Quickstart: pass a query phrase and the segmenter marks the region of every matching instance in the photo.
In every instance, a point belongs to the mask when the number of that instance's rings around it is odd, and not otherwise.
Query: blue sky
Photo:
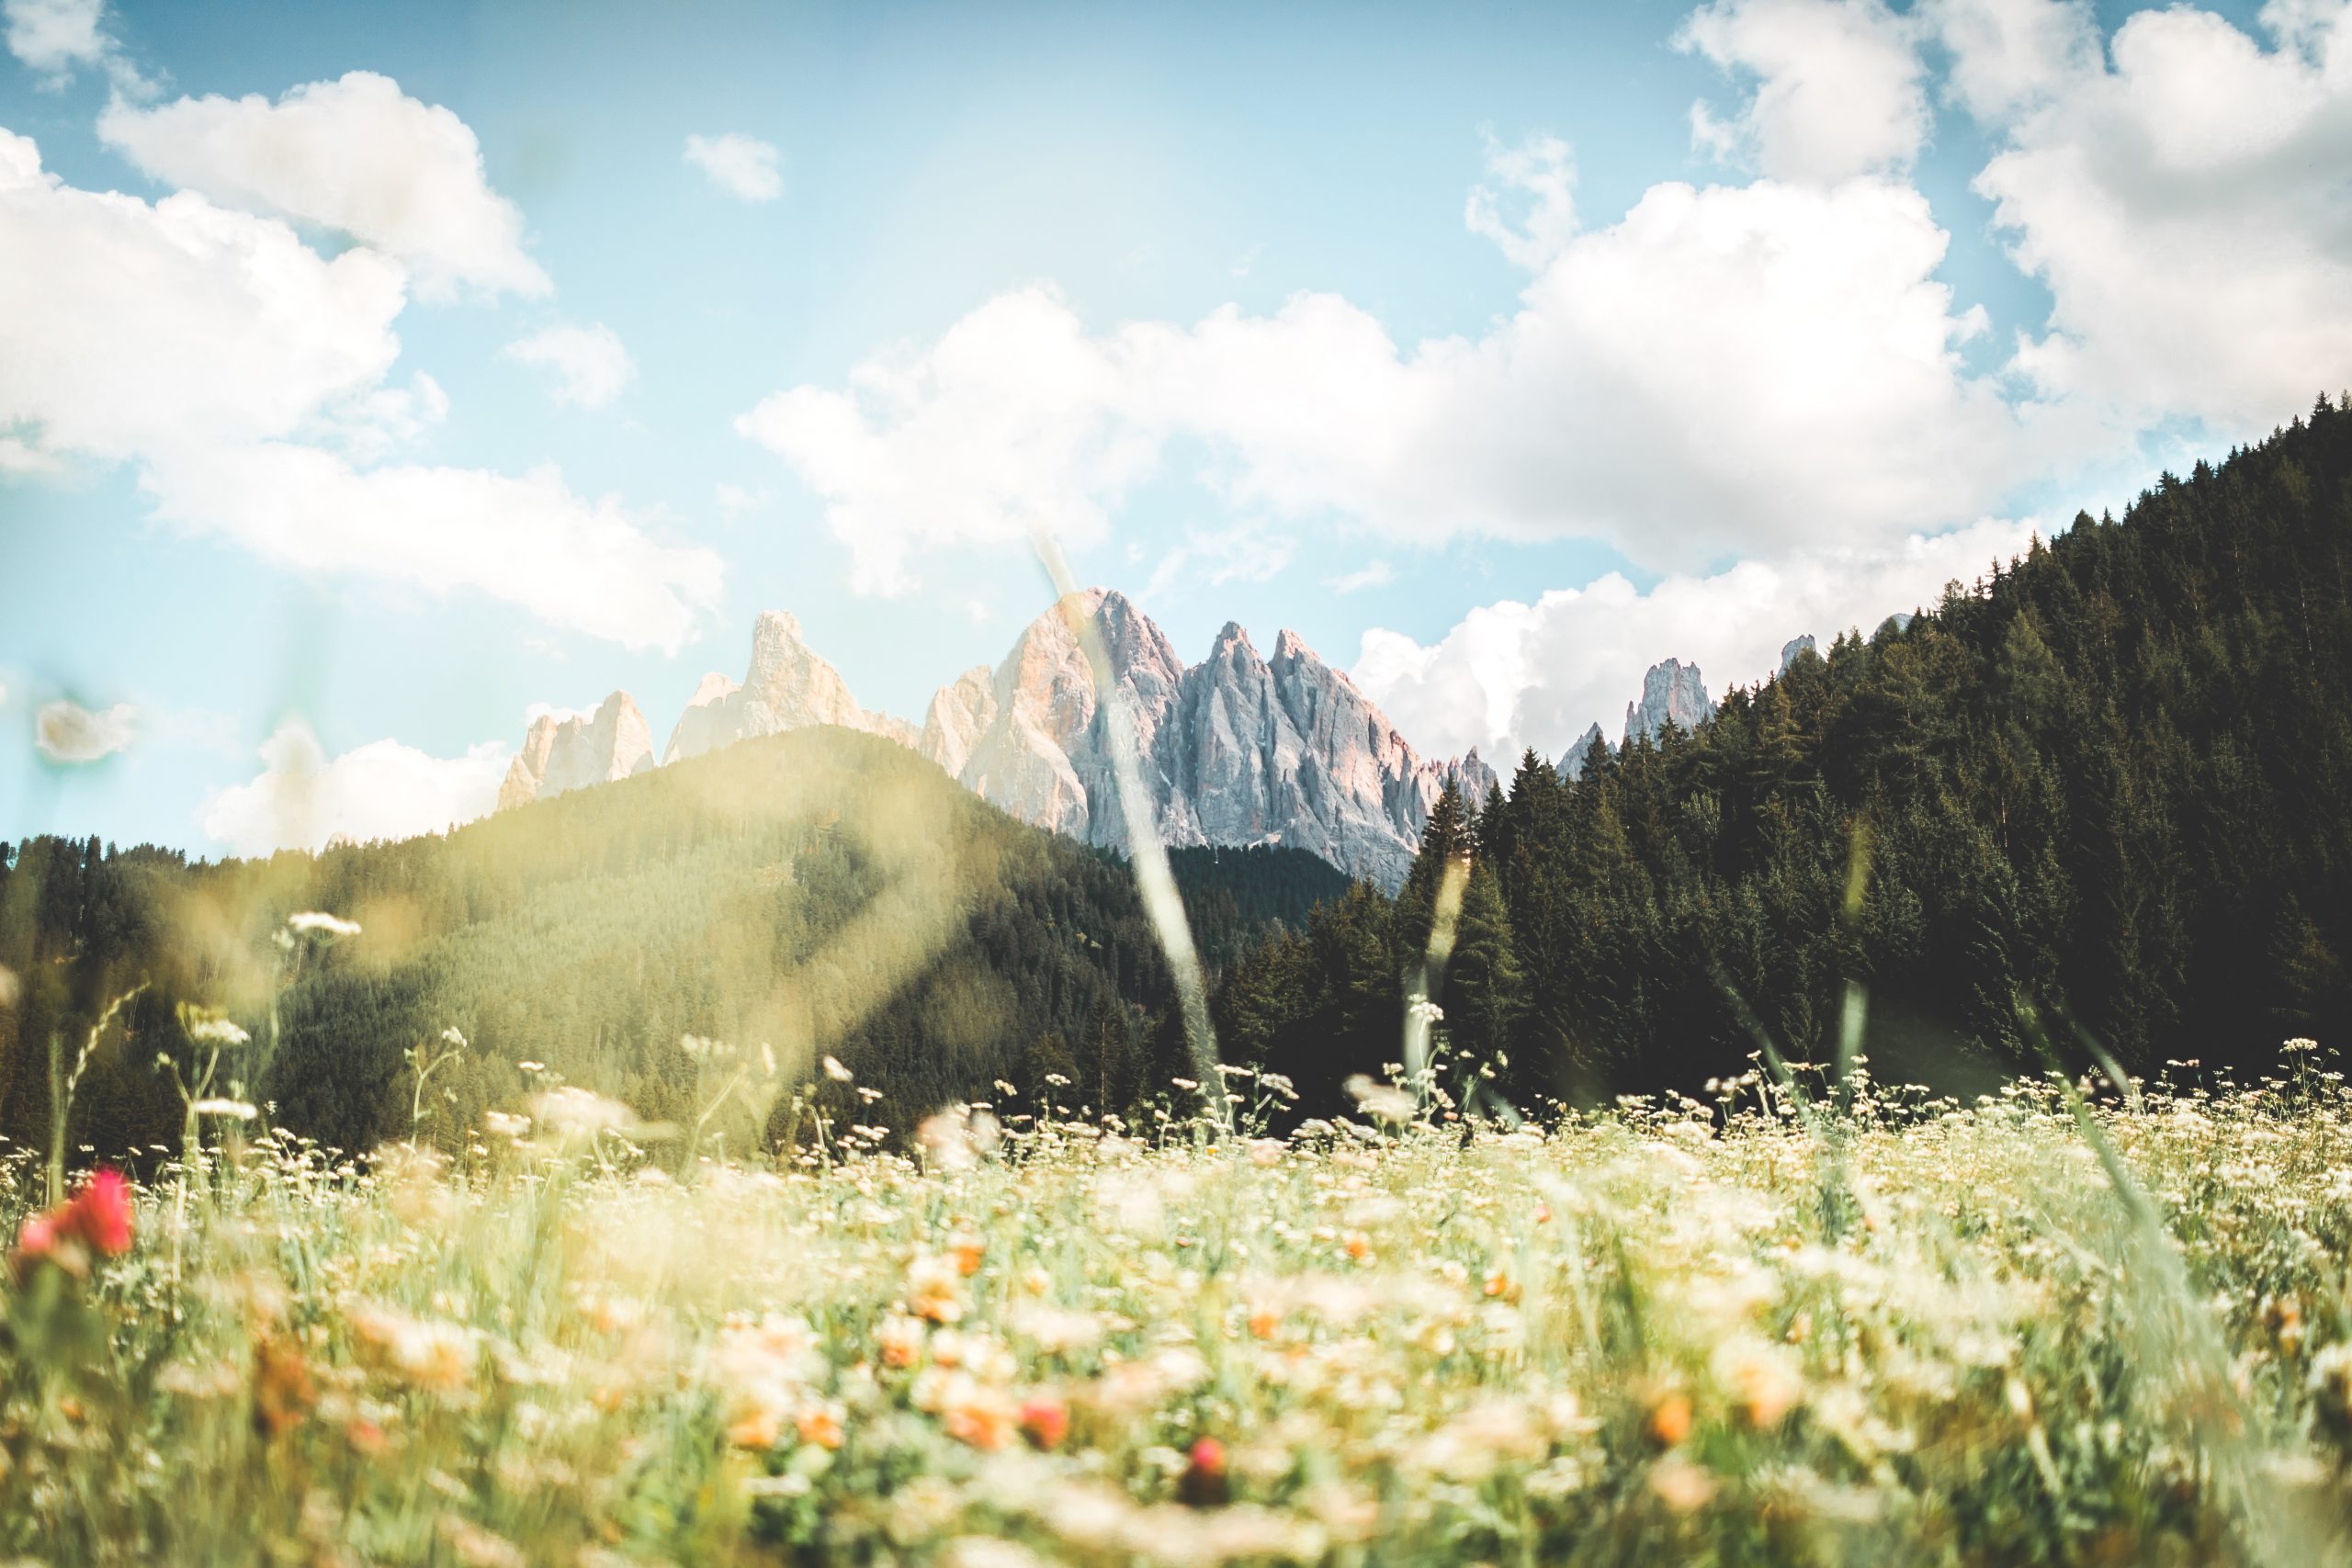
[[[1714,686],[1763,674],[1781,639],[1915,603],[2016,540],[2285,419],[2352,374],[2342,168],[2352,156],[2352,29],[2333,0],[2156,14],[2023,0],[1445,7],[92,5],[91,0],[7,0],[0,126],[38,152],[1,250],[0,430],[0,573],[16,592],[0,636],[0,829],[259,848],[214,807],[289,719],[309,727],[367,829],[462,816],[537,702],[582,708],[625,686],[664,734],[704,670],[741,674],[752,615],[789,607],[864,702],[918,719],[933,689],[1003,649],[1046,598],[1024,530],[1053,526],[1082,577],[1134,592],[1191,658],[1231,618],[1271,641],[1286,626],[1356,674],[1424,750],[1563,745],[1669,653],[1701,658]],[[181,221],[233,249],[285,230],[302,253],[222,286],[191,276],[184,311],[234,348],[164,353],[181,288],[140,245]],[[589,328],[626,354],[627,380],[584,407],[511,345]],[[37,710],[62,698],[119,718],[129,744],[94,761],[54,761],[35,744]],[[781,192],[746,201],[684,155],[695,136],[747,138],[772,148]],[[432,541],[356,542],[367,508],[435,510],[445,493],[472,508]],[[507,543],[508,482],[553,465],[563,500]],[[140,205],[93,234],[74,194],[112,191]],[[195,413],[119,414],[159,388]],[[2205,128],[2199,150],[2161,145],[2174,125]],[[351,296],[312,301],[285,268]]]

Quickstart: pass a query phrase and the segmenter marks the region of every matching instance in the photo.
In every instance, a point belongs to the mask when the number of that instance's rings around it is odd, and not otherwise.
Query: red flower
[[[96,1253],[107,1257],[120,1256],[130,1248],[133,1235],[133,1211],[130,1185],[119,1170],[101,1168],[94,1173],[69,1206],[66,1222]]]
[[[132,1246],[134,1225],[131,1192],[128,1180],[117,1169],[100,1168],[88,1179],[72,1200],[24,1220],[8,1263],[21,1281],[29,1266],[46,1260],[78,1277],[86,1275],[92,1256],[119,1257]]]
[[[19,1262],[28,1262],[48,1256],[55,1247],[57,1241],[56,1226],[49,1215],[28,1215],[21,1226],[16,1255]]]
[[[1062,1401],[1050,1395],[1040,1395],[1031,1399],[1023,1405],[1020,1415],[1021,1427],[1032,1443],[1041,1450],[1057,1449],[1067,1437],[1069,1422],[1068,1411]]]
[[[1179,1499],[1193,1506],[1215,1506],[1226,1503],[1231,1495],[1224,1445],[1215,1438],[1205,1436],[1195,1442],[1190,1451],[1188,1467],[1178,1480]]]

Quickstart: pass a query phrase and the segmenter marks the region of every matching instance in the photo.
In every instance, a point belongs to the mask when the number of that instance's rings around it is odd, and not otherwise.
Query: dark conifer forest
[[[2131,1071],[2154,1076],[2172,1062],[2264,1070],[2286,1036],[2345,1042],[2352,1003],[2352,413],[2323,399],[2308,420],[2182,479],[2167,474],[2118,519],[2088,517],[1910,617],[1845,634],[1756,688],[1733,690],[1707,721],[1619,750],[1598,745],[1573,783],[1545,758],[1523,757],[1506,792],[1438,811],[1411,880],[1394,907],[1362,890],[1230,969],[1217,1001],[1228,1055],[1275,1061],[1321,1085],[1394,1055],[1400,982],[1422,947],[1442,861],[1468,864],[1453,958],[1439,998],[1454,1047],[1494,1065],[1521,1104],[1683,1088],[1743,1070],[1759,1031],[1792,1060],[1833,1058],[1849,993],[1863,1009],[1862,1043],[1878,1076],[1965,1094],[2056,1058],[2079,1066],[2095,1043]]]

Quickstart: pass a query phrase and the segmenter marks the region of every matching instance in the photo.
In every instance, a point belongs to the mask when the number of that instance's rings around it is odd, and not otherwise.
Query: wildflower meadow
[[[811,1134],[785,1152],[725,1156],[584,1090],[555,1089],[483,1128],[455,1156],[400,1145],[349,1161],[226,1116],[135,1182],[100,1169],[51,1200],[40,1160],[15,1162],[0,1392],[0,1552],[40,1563],[870,1563],[1952,1562],[2315,1562],[2345,1552],[2352,1454],[2352,1095],[2300,1041],[2293,1075],[2255,1084],[2027,1082],[1969,1104],[1793,1068],[1515,1131],[1465,1125],[1409,1086],[1360,1086],[1360,1115],[1251,1136],[1283,1084],[1226,1068],[1238,1132],[1169,1115],[1148,1131],[1005,1102],[943,1111],[910,1139],[856,1127],[857,1085],[844,1067],[811,1076]]]

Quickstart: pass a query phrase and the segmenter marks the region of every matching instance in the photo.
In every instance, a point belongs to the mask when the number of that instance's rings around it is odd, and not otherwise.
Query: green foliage
[[[712,1087],[684,1043],[689,1035],[772,1050],[788,1081],[781,1101],[831,1054],[877,1095],[854,1119],[903,1132],[939,1103],[992,1095],[1000,1078],[1039,1096],[1048,1073],[1078,1082],[1064,1097],[1111,1111],[1129,1109],[1182,1069],[1149,1045],[1171,996],[1163,960],[1124,862],[1012,821],[899,747],[844,731],[822,729],[757,740],[603,788],[569,794],[436,837],[196,866],[174,854],[37,839],[0,861],[0,962],[27,979],[23,1007],[0,1012],[0,1133],[36,1146],[47,1135],[51,1037],[72,1057],[107,1002],[144,978],[151,983],[92,1055],[74,1108],[72,1141],[115,1158],[179,1144],[184,1104],[158,1054],[195,1073],[175,1005],[222,1007],[254,1034],[234,1093],[266,1104],[273,1123],[349,1151],[417,1134],[455,1149],[482,1118],[560,1080],[617,1097],[650,1122],[694,1125]],[[1178,852],[1175,870],[1211,959],[1234,952],[1346,890],[1344,876],[1297,851]],[[289,965],[274,942],[289,915],[315,908],[356,919],[363,933]],[[450,1061],[436,1043],[452,1028],[468,1043]]]
[[[1447,981],[1447,1029],[1508,1042],[1519,1096],[1581,1103],[1738,1073],[1755,1045],[1750,1019],[1793,1057],[1835,1060],[1851,981],[1869,999],[1860,1043],[1885,1075],[1973,1090],[2040,1056],[2030,1016],[2068,1019],[2139,1072],[2175,1058],[2267,1066],[2282,1035],[2342,1038],[2352,1019],[2352,414],[2322,400],[2310,419],[2184,480],[2167,476],[2118,521],[2088,518],[1972,585],[1953,584],[1931,611],[1841,637],[1757,688],[1734,690],[1697,728],[1595,753],[1574,783],[1532,754],[1475,818],[1448,795],[1394,914],[1392,976],[1419,959],[1442,858],[1475,852],[1460,954]],[[1221,1003],[1238,1040],[1328,1042],[1318,1078],[1378,1069],[1401,1032],[1393,979],[1385,1020],[1330,1033],[1331,979],[1303,961],[1313,941],[1235,968]]]

